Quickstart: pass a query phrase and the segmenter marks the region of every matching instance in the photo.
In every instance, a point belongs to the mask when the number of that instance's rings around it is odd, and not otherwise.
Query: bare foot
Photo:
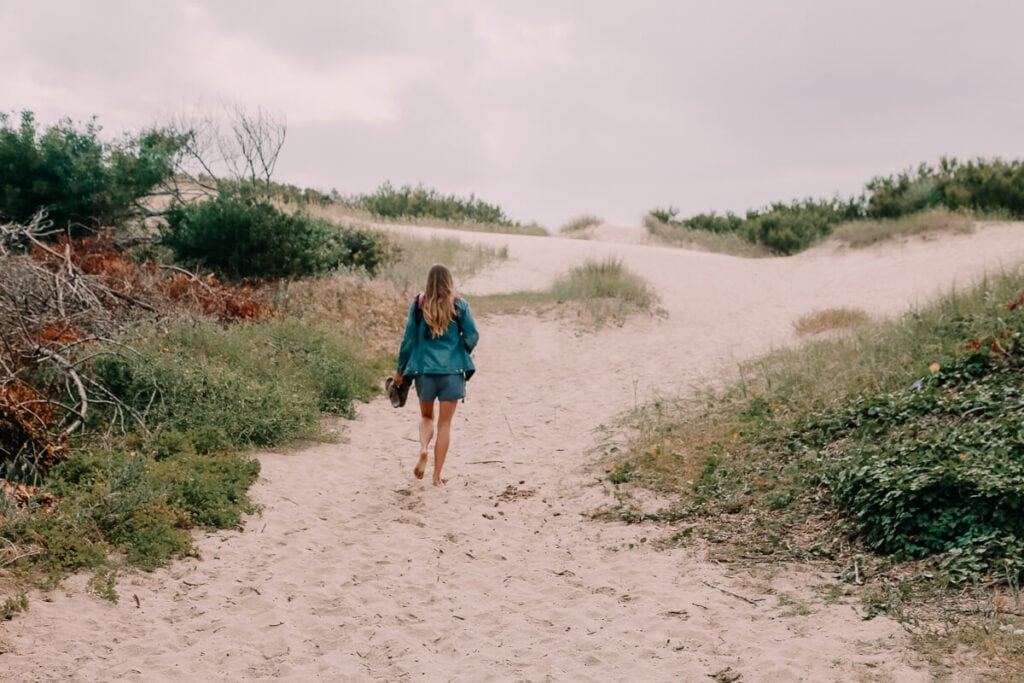
[[[424,450],[420,452],[418,462],[414,470],[414,476],[418,479],[423,479],[428,457],[428,452]]]
[[[447,484],[440,476],[439,474],[434,474],[432,482],[434,486],[439,486]]]

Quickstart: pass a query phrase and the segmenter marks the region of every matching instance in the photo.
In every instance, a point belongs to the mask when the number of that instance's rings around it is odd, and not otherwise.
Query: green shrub
[[[895,218],[938,206],[942,206],[952,211],[963,209],[985,213],[1002,213],[1016,218],[1024,217],[1024,160],[978,159],[962,163],[955,159],[943,158],[936,168],[923,163],[914,171],[906,171],[894,176],[873,178],[866,186],[871,195],[868,204],[868,215],[873,218]]]
[[[689,228],[719,234],[735,233],[739,231],[745,220],[731,212],[727,212],[724,216],[720,216],[713,212],[709,214],[699,214],[678,223]]]
[[[24,557],[13,564],[13,569],[35,568],[51,581],[56,581],[74,571],[97,567],[105,562],[108,549],[88,518],[78,518],[73,514],[64,514],[62,509],[55,511],[43,511],[0,519],[0,535],[15,544],[42,547],[41,553]],[[67,509],[72,506],[62,502],[59,507]]]
[[[167,222],[161,242],[172,249],[177,259],[184,262],[200,264],[233,278],[269,278],[317,275],[341,268],[363,269],[373,275],[387,260],[391,252],[383,234],[342,227],[301,213],[285,213],[266,200],[235,194],[222,194],[215,198],[172,207],[167,213]]]
[[[984,569],[1003,568],[1006,555],[979,556],[978,545],[1020,554],[1024,547],[1024,404],[1019,379],[1024,357],[1013,343],[1010,352],[993,353],[988,345],[901,391],[859,398],[823,424],[833,440],[841,435],[849,443],[833,467],[830,480],[837,503],[855,519],[869,547],[884,553],[914,558],[955,550],[966,558],[986,561]],[[1013,566],[1015,572],[1024,572],[1024,563]],[[966,577],[966,567],[952,567]]]
[[[272,445],[317,433],[321,411],[342,415],[352,414],[352,402],[369,396],[375,384],[366,363],[345,340],[325,329],[293,321],[271,321],[260,323],[235,325],[224,328],[209,322],[177,323],[165,334],[156,333],[135,345],[141,355],[105,355],[95,361],[95,374],[113,393],[145,417],[148,424],[161,426],[163,430],[205,435],[195,451],[216,447],[209,444],[225,437],[235,444]]]
[[[241,522],[241,513],[252,512],[256,509],[248,499],[247,491],[259,474],[259,462],[233,453],[224,453],[216,455],[186,454],[153,464],[151,472],[153,481],[165,488],[168,505],[187,514],[190,525],[214,528],[236,528]]]
[[[0,113],[0,220],[25,223],[38,211],[44,209],[57,228],[71,227],[74,234],[80,233],[83,226],[114,225],[126,218],[139,215],[135,200],[147,195],[173,174],[173,157],[181,145],[181,139],[161,131],[151,131],[119,143],[108,143],[100,139],[100,127],[93,121],[81,126],[66,119],[40,133],[31,112],[23,112],[17,125],[12,123],[9,116]]]

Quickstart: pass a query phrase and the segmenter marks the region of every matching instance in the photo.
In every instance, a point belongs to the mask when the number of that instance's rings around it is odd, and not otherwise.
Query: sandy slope
[[[1024,262],[1024,229],[994,224],[975,234],[848,253],[821,250],[790,259],[753,261],[635,244],[451,232],[459,238],[509,246],[510,260],[464,285],[466,295],[544,286],[568,267],[592,256],[618,255],[654,285],[669,316],[582,336],[565,322],[509,316],[483,320],[478,373],[458,410],[444,490],[411,478],[416,449],[414,409],[394,410],[381,398],[361,408],[357,421],[340,423],[344,441],[286,453],[260,453],[263,473],[253,492],[266,509],[240,532],[212,533],[198,540],[203,559],[178,561],[169,569],[122,578],[117,606],[83,593],[81,576],[46,600],[36,597],[28,614],[2,626],[0,638],[10,651],[0,656],[0,676],[16,680],[229,680],[271,678],[290,680],[706,680],[728,667],[745,681],[927,681],[927,672],[908,649],[903,629],[883,618],[863,622],[855,603],[826,605],[816,587],[833,581],[828,575],[793,570],[771,577],[750,577],[704,560],[697,548],[658,552],[636,542],[659,529],[590,521],[582,514],[612,501],[601,472],[589,470],[596,427],[640,399],[674,392],[730,371],[736,360],[793,341],[791,323],[803,313],[830,306],[853,306],[878,315],[891,315],[954,285],[965,285],[987,271]],[[797,615],[776,596],[783,593],[808,605],[812,614]]]

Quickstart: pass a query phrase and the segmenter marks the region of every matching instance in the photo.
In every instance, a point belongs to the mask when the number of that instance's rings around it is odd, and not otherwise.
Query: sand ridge
[[[453,237],[509,247],[509,259],[461,286],[470,303],[474,294],[543,287],[569,267],[592,257],[618,256],[655,286],[668,317],[629,321],[625,326],[582,335],[568,320],[501,315],[482,321],[477,374],[456,414],[443,490],[411,477],[417,449],[415,409],[394,410],[383,397],[360,407],[357,420],[337,423],[342,440],[292,451],[259,453],[263,472],[252,493],[265,511],[247,520],[243,532],[203,533],[197,542],[203,559],[184,559],[163,570],[121,577],[117,606],[82,591],[86,577],[76,577],[46,599],[33,597],[30,612],[2,626],[2,671],[13,680],[573,680],[705,681],[726,669],[749,681],[929,680],[898,624],[884,618],[864,621],[856,603],[825,604],[818,587],[835,580],[814,570],[791,570],[766,580],[706,561],[698,547],[659,551],[638,539],[659,534],[659,528],[593,521],[586,514],[614,501],[603,471],[592,466],[598,427],[638,402],[732,373],[737,360],[795,340],[791,325],[799,315],[830,306],[857,307],[875,315],[891,315],[998,268],[1024,263],[1024,230],[1014,225],[990,225],[976,233],[845,253],[818,251],[787,259],[750,260],[636,244],[449,231]],[[810,607],[810,614],[795,614],[768,590],[793,596]]]

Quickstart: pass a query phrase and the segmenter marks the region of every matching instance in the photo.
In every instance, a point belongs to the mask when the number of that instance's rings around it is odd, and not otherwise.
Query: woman
[[[452,275],[444,265],[434,265],[429,272],[425,290],[411,304],[398,358],[397,369],[393,379],[396,386],[400,386],[408,378],[414,378],[421,414],[419,429],[420,444],[419,457],[413,473],[418,480],[423,478],[427,463],[430,442],[434,435],[434,404],[438,403],[437,435],[434,447],[433,486],[444,484],[441,474],[449,446],[451,423],[459,399],[465,398],[466,380],[476,371],[469,355],[478,342],[479,335],[467,302],[455,295]]]

